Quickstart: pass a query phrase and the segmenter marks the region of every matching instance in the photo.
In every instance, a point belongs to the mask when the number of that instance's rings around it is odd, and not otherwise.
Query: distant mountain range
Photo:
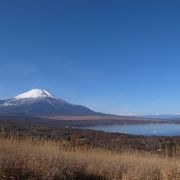
[[[170,119],[175,120],[180,120],[180,113],[173,113],[175,114],[171,113],[173,114],[158,114],[146,115],[140,116],[146,118],[162,119],[168,119],[166,120]]]
[[[97,115],[98,113],[93,111],[86,107],[69,103],[64,100],[57,98],[47,91],[43,89],[33,89],[29,91],[19,95],[13,98],[5,100],[0,100],[0,114],[6,115],[17,115],[38,116],[46,116],[65,115]]]
[[[60,98],[58,98],[53,95],[46,90],[42,89],[32,89],[32,90],[16,96],[16,97],[4,100],[0,100],[0,115],[6,115],[11,116],[9,115],[22,116],[20,115],[31,116],[43,117],[48,116],[84,116],[109,115],[107,114],[99,113],[92,110],[84,106],[80,105],[72,104]],[[131,117],[148,118],[160,119],[169,120],[180,120],[180,113],[176,113],[174,114],[160,114],[137,116],[139,115],[131,115]]]

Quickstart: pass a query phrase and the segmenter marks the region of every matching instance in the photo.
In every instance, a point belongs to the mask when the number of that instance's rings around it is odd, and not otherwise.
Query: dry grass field
[[[87,179],[128,180],[180,180],[180,158],[177,156],[174,157],[162,156],[148,152],[139,152],[136,150],[132,151],[126,150],[120,153],[109,151],[111,150],[75,146],[71,146],[70,142],[62,141],[34,140],[30,138],[22,139],[21,140],[14,138],[6,138],[0,137],[0,179],[10,180],[8,179],[16,180],[25,179],[34,180],[53,180],[60,179],[64,180],[83,179]]]

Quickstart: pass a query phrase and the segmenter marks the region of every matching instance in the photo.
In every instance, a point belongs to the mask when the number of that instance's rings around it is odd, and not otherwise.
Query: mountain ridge
[[[56,97],[47,91],[43,89],[38,89],[36,88],[14,97],[9,99],[4,100],[0,100],[0,114],[10,114],[8,115],[15,114],[23,114],[33,116],[43,116],[62,115],[97,115],[98,113],[84,106],[69,103],[62,99]]]

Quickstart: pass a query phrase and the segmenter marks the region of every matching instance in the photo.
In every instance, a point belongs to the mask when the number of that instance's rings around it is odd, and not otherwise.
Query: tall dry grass
[[[161,157],[156,154],[128,151],[121,153],[117,153],[100,149],[93,149],[74,147],[73,148],[66,142],[40,141],[35,141],[31,139],[21,140],[0,138],[0,179],[27,180],[25,179],[41,180],[43,179],[48,180],[65,179],[69,180],[74,179],[89,179],[128,180],[180,180],[180,158]]]

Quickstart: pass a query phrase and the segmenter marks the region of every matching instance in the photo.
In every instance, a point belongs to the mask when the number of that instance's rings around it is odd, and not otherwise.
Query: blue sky
[[[33,88],[45,88],[56,95],[70,102],[85,105],[97,111],[120,114],[134,114],[175,113],[180,112],[180,2],[175,0],[167,1],[153,0],[149,1],[141,0],[76,0],[34,0],[30,1],[10,0],[5,1],[0,1],[0,99],[8,98]]]

